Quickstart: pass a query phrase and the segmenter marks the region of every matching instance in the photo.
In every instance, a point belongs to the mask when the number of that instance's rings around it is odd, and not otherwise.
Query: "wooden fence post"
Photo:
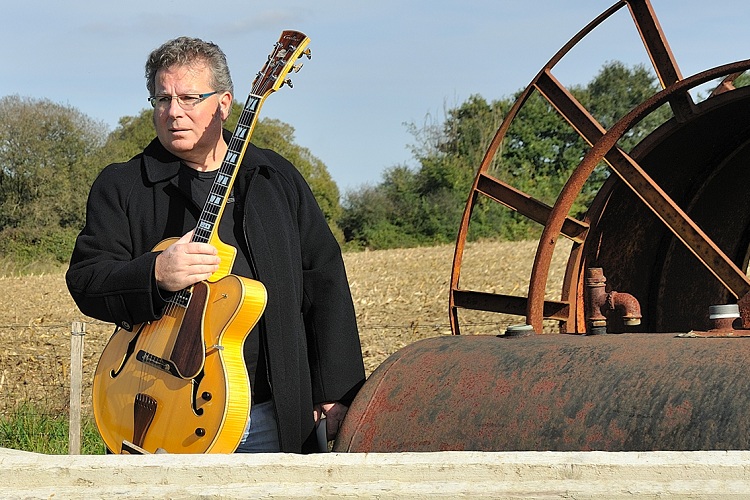
[[[69,455],[79,455],[81,452],[81,418],[82,396],[82,374],[83,352],[83,345],[85,333],[85,323],[76,321],[72,323],[71,338],[70,381],[69,450]]]

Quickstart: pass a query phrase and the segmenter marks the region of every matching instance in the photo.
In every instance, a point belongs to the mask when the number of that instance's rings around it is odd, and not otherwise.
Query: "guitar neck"
[[[228,145],[228,150],[215,178],[204,206],[199,218],[192,241],[208,243],[214,240],[218,234],[218,225],[232,189],[237,170],[244,156],[250,138],[257,122],[258,111],[263,99],[257,96],[250,95]]]

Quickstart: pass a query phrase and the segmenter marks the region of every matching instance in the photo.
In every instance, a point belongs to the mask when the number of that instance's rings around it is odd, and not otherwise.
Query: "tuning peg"
[[[300,64],[296,64],[292,66],[291,70],[295,73],[299,72],[302,69],[303,65],[301,62]]]
[[[304,55],[305,57],[306,55],[308,59],[311,59],[311,50],[312,49],[308,48],[300,54],[299,58],[300,58]]]
[[[283,82],[282,87],[285,84],[289,86],[291,88],[293,88],[293,84],[291,79],[288,79]]]

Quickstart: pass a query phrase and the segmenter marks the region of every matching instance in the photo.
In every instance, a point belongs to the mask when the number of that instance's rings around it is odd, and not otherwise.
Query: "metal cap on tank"
[[[739,307],[737,304],[723,304],[721,305],[713,305],[709,306],[709,319],[713,320],[717,319],[734,318],[740,318]]]
[[[524,324],[519,324],[515,325],[509,325],[506,329],[504,337],[515,337],[526,336],[535,334],[534,328],[532,325]]]

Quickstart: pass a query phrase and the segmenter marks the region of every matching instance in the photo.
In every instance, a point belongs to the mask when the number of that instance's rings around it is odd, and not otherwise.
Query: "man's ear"
[[[233,99],[233,95],[229,92],[224,92],[220,98],[221,116],[222,122],[226,121],[230,115],[232,107]]]

